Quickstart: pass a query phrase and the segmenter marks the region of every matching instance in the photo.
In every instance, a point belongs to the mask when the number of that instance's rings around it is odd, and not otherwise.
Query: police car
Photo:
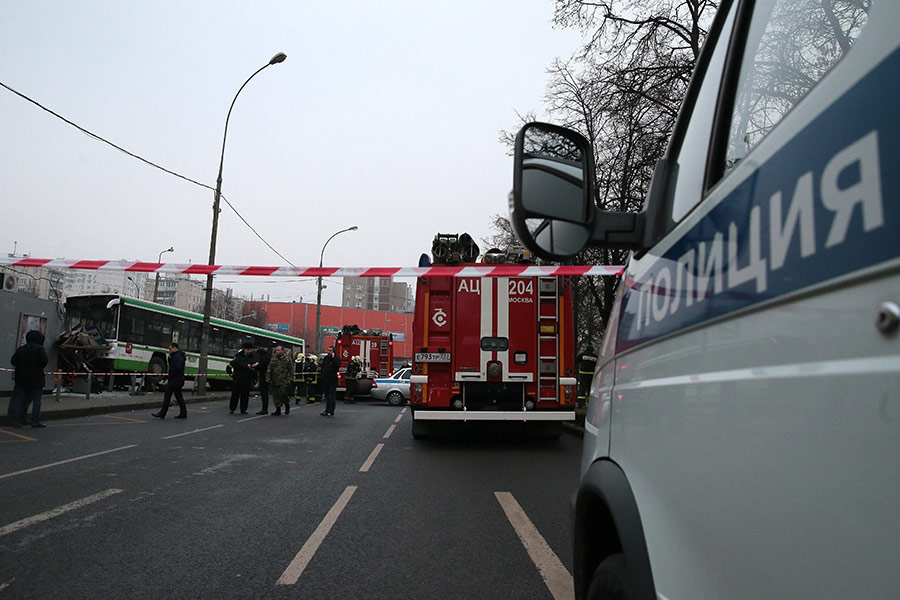
[[[395,372],[390,378],[379,378],[375,379],[369,392],[370,397],[377,400],[385,400],[390,404],[394,406],[399,406],[408,402],[410,397],[410,378],[411,368],[405,367]]]
[[[541,123],[526,124],[517,138],[511,221],[523,244],[543,258],[563,262],[587,245],[632,250],[598,357],[586,417],[581,479],[573,504],[573,574],[577,598],[900,598],[900,225],[900,2],[893,0],[723,0],[700,57],[664,159],[658,163],[641,213],[600,212],[593,203],[593,157],[588,142],[575,132]]]

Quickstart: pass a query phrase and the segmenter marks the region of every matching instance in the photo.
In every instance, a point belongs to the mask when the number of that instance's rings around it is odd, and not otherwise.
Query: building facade
[[[413,312],[413,296],[411,288],[406,282],[394,282],[390,277],[343,277],[342,307],[374,311],[399,312]]]

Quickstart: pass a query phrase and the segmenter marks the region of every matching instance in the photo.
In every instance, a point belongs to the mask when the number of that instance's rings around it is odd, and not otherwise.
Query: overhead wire
[[[125,154],[157,169],[198,186],[214,191],[214,187],[198,181],[161,166],[130,151],[86,129],[33,99],[0,81],[0,86],[47,112],[95,140],[104,143]],[[221,192],[220,197],[234,212],[247,227],[270,249],[292,267],[297,267],[279,252],[260,235],[228,200]]]

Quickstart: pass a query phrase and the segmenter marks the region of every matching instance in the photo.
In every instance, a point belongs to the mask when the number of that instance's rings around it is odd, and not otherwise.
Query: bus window
[[[120,334],[121,339],[134,343],[141,344],[145,344],[145,324],[142,313],[138,310],[130,306],[125,305],[122,309],[122,315],[120,321]]]
[[[224,344],[224,338],[223,331],[216,327],[215,327],[210,330],[209,351],[210,354],[222,355],[226,355]],[[232,355],[236,353],[231,353]]]
[[[186,339],[184,341],[183,349],[187,352],[199,352],[200,346],[200,341],[202,329],[202,324],[193,322],[189,322],[188,325],[188,331]]]
[[[146,326],[145,343],[151,346],[166,347],[172,342],[173,317],[158,313],[147,313],[146,320]]]

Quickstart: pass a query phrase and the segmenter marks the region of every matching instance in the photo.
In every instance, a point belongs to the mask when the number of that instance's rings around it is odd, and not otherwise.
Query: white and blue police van
[[[526,124],[517,137],[511,221],[522,242],[539,257],[562,262],[589,246],[631,250],[591,384],[585,428],[581,479],[573,501],[574,580],[577,598],[739,599],[802,598],[900,599],[900,192],[900,0],[723,0],[708,34],[664,158],[657,165],[641,213],[600,211],[593,202],[594,160],[589,143],[577,132],[541,123]]]

